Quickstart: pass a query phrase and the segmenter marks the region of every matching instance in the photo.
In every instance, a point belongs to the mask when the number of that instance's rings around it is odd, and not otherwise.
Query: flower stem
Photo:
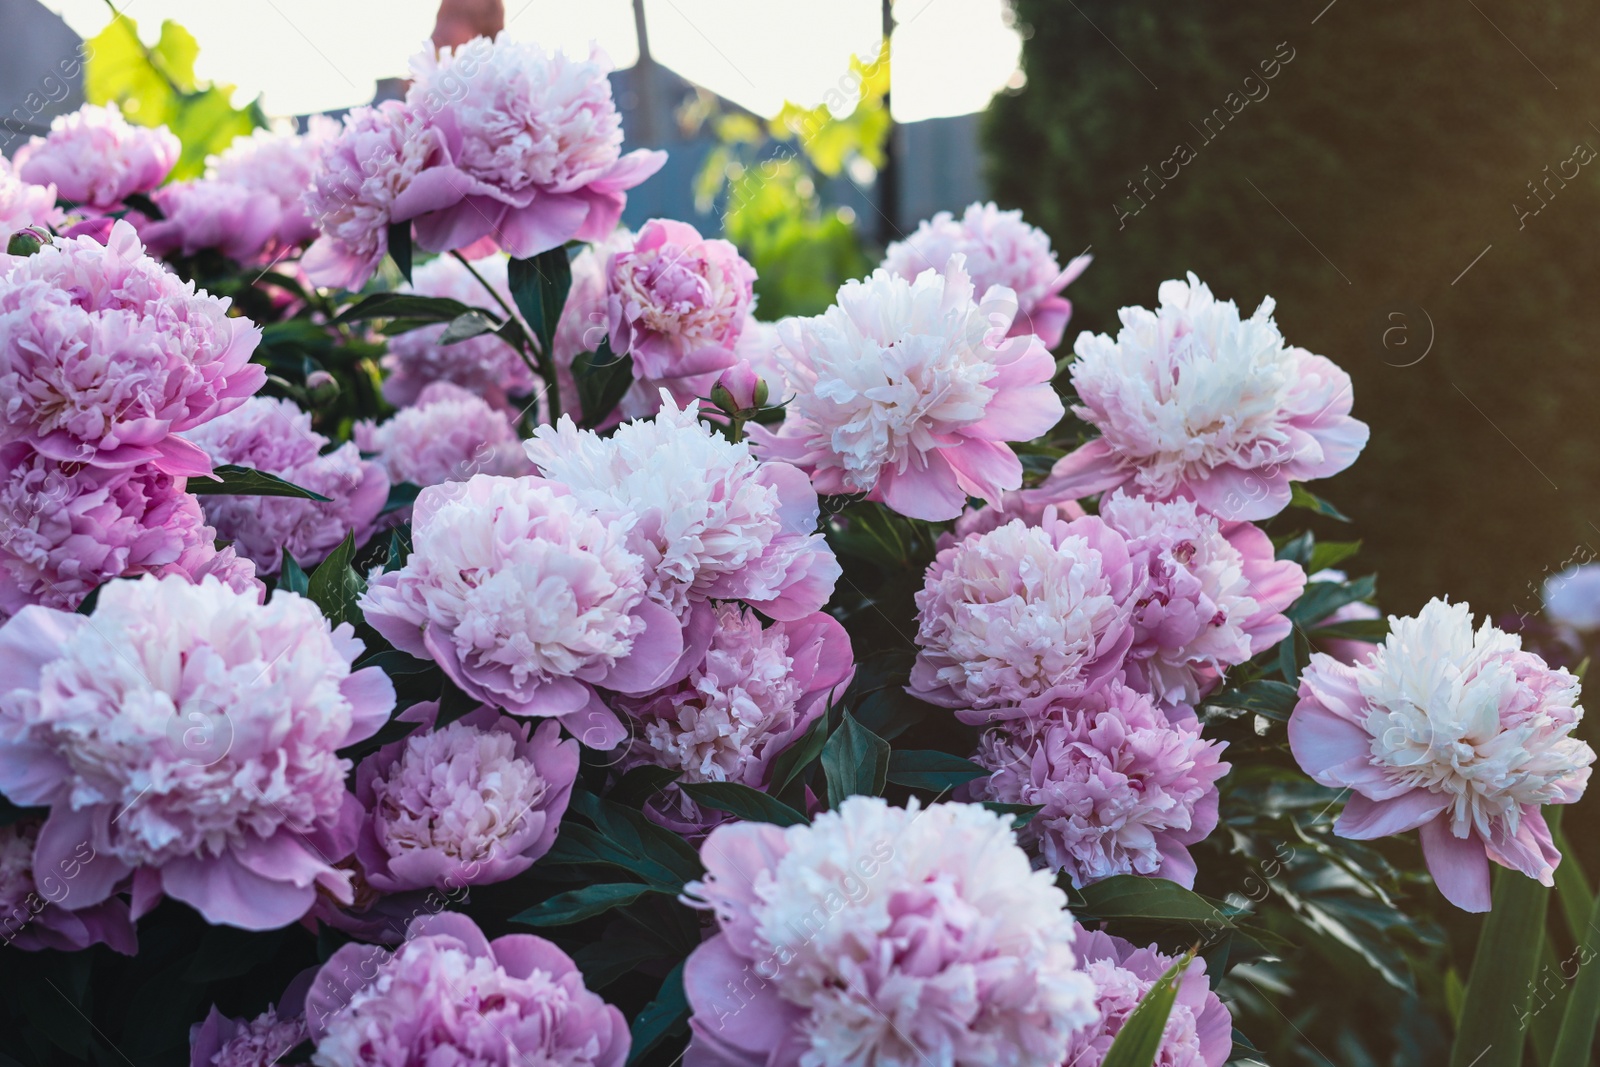
[[[458,251],[450,252],[491,296],[506,316],[508,321],[516,323],[522,343],[514,346],[527,365],[545,384],[545,397],[548,407],[548,419],[552,425],[559,419],[562,411],[560,397],[559,382],[552,353],[538,353],[533,347],[533,333],[526,323],[499,293],[473,266],[470,261]]]

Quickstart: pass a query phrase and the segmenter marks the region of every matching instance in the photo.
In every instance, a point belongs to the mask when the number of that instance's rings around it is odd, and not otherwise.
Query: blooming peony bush
[[[192,181],[165,181],[181,151],[173,133],[97,104],[58,119],[0,171],[0,269],[0,949],[20,994],[0,1001],[4,1056],[32,1067],[133,1058],[203,1067],[672,1067],[1087,1067],[1103,1063],[1208,1067],[1390,1045],[1370,1062],[1470,1064],[1485,1049],[1581,1047],[1585,979],[1536,1004],[1540,959],[1579,960],[1586,884],[1571,849],[1594,756],[1582,719],[1581,664],[1600,616],[1592,567],[1554,575],[1527,641],[1442,598],[1410,617],[1384,616],[1337,508],[1304,487],[1353,464],[1368,441],[1345,370],[1284,340],[1269,298],[1249,317],[1192,276],[1158,284],[1158,308],[1124,308],[1116,335],[1081,334],[1057,367],[1083,255],[1062,266],[1046,234],[990,203],[927,220],[815,316],[757,319],[757,253],[673,219],[619,222],[663,153],[628,152],[603,55],[576,58],[505,35],[415,57],[406,98],[235,140]],[[1488,922],[1469,977],[1473,911]]]

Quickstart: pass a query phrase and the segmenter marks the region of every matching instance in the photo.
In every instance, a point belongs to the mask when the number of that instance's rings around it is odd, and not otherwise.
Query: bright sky
[[[237,103],[262,93],[268,114],[287,115],[340,108],[369,101],[377,78],[404,74],[407,59],[430,35],[439,0],[266,0],[248,5],[241,0],[127,0],[122,9],[152,41],[163,19],[174,18],[192,32],[200,43],[199,76],[238,85]],[[652,54],[682,75],[761,114],[774,114],[786,98],[813,107],[840,81],[852,53],[875,54],[880,32],[880,0],[645,0]],[[982,110],[996,90],[1016,79],[1020,39],[1002,20],[1002,0],[897,0],[892,102],[896,119],[907,121]],[[620,68],[634,64],[637,54],[630,0],[506,0],[509,33],[576,52],[596,40]],[[104,0],[41,0],[83,37],[98,33],[110,17]]]

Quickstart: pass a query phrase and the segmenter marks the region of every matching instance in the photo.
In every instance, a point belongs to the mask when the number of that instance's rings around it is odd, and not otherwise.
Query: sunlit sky
[[[369,101],[376,79],[404,74],[407,58],[429,37],[439,0],[144,0],[128,0],[121,9],[140,25],[141,36],[153,41],[162,19],[175,19],[194,34],[202,48],[196,71],[201,77],[236,84],[239,104],[259,94],[269,115],[290,115],[341,108]],[[880,37],[880,0],[646,0],[646,22],[653,56],[680,74],[760,114],[775,114],[785,99],[813,107],[842,79],[851,54],[873,55]],[[898,0],[892,56],[893,109],[897,120],[909,121],[981,110],[996,90],[1018,78],[1019,38],[1003,21],[1002,0]],[[506,0],[508,33],[577,52],[598,41],[620,69],[636,62],[637,50],[630,0]],[[92,36],[104,27],[110,15],[104,0],[42,0],[82,36]]]

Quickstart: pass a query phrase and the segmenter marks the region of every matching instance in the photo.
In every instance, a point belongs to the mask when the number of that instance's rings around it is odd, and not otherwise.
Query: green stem
[[[451,255],[455,257],[491,296],[510,322],[515,322],[524,343],[514,346],[524,361],[537,377],[545,383],[545,396],[549,411],[549,420],[552,425],[560,418],[561,410],[559,383],[552,354],[541,354],[533,349],[533,333],[526,323],[499,293],[473,266],[470,261],[458,251],[452,251]]]

